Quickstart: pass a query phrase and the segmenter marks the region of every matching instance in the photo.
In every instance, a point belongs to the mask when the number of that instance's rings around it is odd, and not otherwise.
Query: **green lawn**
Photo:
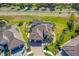
[[[59,17],[51,16],[42,16],[42,19],[46,21],[57,23],[64,24],[66,24],[67,20],[67,19],[63,17]]]

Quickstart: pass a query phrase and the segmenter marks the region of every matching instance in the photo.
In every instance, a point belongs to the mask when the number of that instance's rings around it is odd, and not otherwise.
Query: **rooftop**
[[[73,56],[79,56],[79,36],[76,37],[70,40],[66,43],[64,44],[63,49],[68,55]]]
[[[0,44],[4,44],[7,43],[8,44],[8,48],[11,49],[21,45],[21,44],[25,45],[26,44],[15,36],[19,36],[15,33],[19,33],[19,32],[15,30],[16,29],[12,27],[8,29],[3,31],[0,31]]]
[[[43,31],[45,34],[48,33],[48,35],[53,36],[52,33],[52,29],[53,25],[49,23],[41,22],[34,21],[34,23],[33,21],[29,30],[29,39],[40,40],[44,39],[43,38]]]

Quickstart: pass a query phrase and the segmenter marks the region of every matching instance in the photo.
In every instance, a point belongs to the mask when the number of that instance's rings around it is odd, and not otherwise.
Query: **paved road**
[[[31,15],[36,15],[34,16],[38,15],[37,16],[43,15],[41,16],[47,16],[45,15],[50,16],[60,16],[64,17],[69,15],[67,11],[66,13],[65,11],[60,14],[58,13],[60,12],[55,11],[57,12],[43,12],[33,11],[35,12],[31,11],[27,11],[25,12],[19,11],[15,12],[7,11],[3,11],[5,12],[0,11],[0,15],[26,15],[30,14]],[[78,13],[74,11],[74,12],[78,17],[79,15],[79,14],[76,14]]]
[[[33,51],[34,56],[44,56],[43,49],[44,48],[40,46],[34,47],[31,46],[31,50]]]

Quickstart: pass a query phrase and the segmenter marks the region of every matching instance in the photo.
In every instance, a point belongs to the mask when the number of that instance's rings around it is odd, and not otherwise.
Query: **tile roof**
[[[79,36],[76,37],[70,40],[66,43],[64,45],[62,48],[68,55],[73,56],[79,56]]]
[[[29,39],[39,40],[44,39],[37,33],[30,33],[29,35]]]
[[[53,25],[49,23],[41,22],[34,22],[31,24],[31,27],[33,28],[30,28],[31,30],[29,34],[29,39],[40,40],[38,39],[43,39],[43,31],[47,31],[48,32],[50,36],[54,36],[51,34]],[[33,23],[34,27],[32,27],[32,25]]]
[[[6,31],[1,31],[0,34],[0,44],[8,43],[6,44],[8,44],[8,48],[11,49],[21,45],[21,44],[25,45],[26,44],[22,41],[16,38],[14,33],[12,29],[12,31],[10,30],[4,30]],[[16,35],[17,35],[17,34],[16,33]]]
[[[26,44],[22,41],[15,38],[9,43],[8,44],[9,50],[14,49],[12,48],[18,47],[23,44],[23,45]]]
[[[4,32],[0,31],[0,44],[4,44],[8,42],[4,37],[3,39],[3,33]]]
[[[5,31],[4,33],[4,37],[5,36],[9,39],[7,40],[11,42],[13,40],[14,36],[12,32],[10,31]]]
[[[10,31],[6,31],[5,33],[4,31],[4,34],[8,39],[9,40],[8,45],[9,49],[11,49],[21,45],[22,43],[24,46],[25,43],[23,41],[19,40],[13,36],[15,35]]]

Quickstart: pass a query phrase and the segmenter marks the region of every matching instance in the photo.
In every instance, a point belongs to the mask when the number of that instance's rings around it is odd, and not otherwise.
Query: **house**
[[[15,36],[17,36],[17,34],[13,33],[17,31],[13,31],[12,28],[12,27],[8,29],[5,28],[5,30],[0,30],[0,50],[4,52],[4,55],[8,55],[7,54],[15,56],[25,56],[26,54],[26,47],[25,42],[20,39],[19,39]]]
[[[65,56],[79,56],[79,36],[76,37],[70,40],[66,43],[63,45],[62,49],[62,53],[61,54]]]
[[[14,37],[13,33],[9,31],[5,31],[7,32],[4,32],[4,38],[6,35],[8,42],[8,48],[11,52],[12,55],[14,55],[20,51],[21,51],[26,48],[25,45],[25,43],[23,41],[19,40],[18,39]],[[22,53],[18,55],[24,55]],[[24,51],[26,51],[25,49]]]
[[[4,48],[2,47],[6,44],[7,44],[8,41],[7,40],[3,38],[3,31],[0,31],[0,50],[1,52]]]
[[[28,36],[30,45],[35,46],[41,46],[43,42],[44,44],[46,42],[44,37],[45,35],[50,36],[51,40],[53,40],[54,36],[52,33],[52,31],[53,25],[50,23],[45,22],[33,21],[31,24],[31,25],[29,29],[29,35]],[[47,43],[49,41],[48,39]]]

